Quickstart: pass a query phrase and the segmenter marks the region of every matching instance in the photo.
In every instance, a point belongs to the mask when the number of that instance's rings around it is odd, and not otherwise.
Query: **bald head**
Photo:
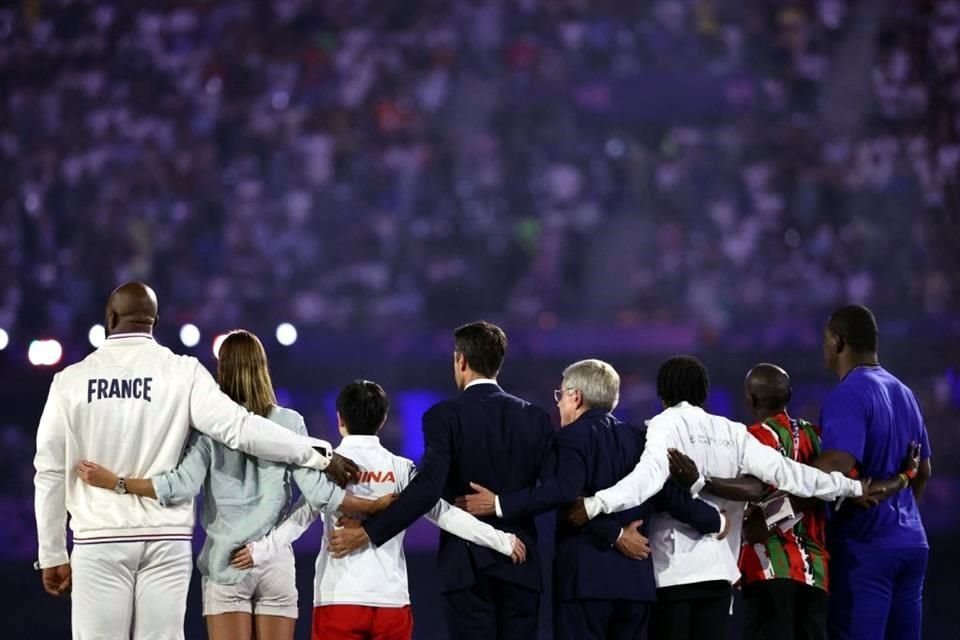
[[[791,397],[791,388],[789,375],[781,367],[767,363],[757,365],[750,370],[745,379],[745,392],[748,400],[755,413],[774,413],[784,410]]]
[[[148,285],[138,282],[128,282],[115,289],[111,294],[107,302],[106,319],[108,333],[139,332],[151,332],[158,318],[158,306],[155,292]]]

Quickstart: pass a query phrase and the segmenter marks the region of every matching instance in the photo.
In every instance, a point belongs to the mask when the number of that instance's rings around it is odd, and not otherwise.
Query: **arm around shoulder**
[[[304,498],[312,508],[326,512],[338,511],[348,493],[336,483],[329,479],[325,473],[317,470],[297,467],[293,471],[293,477]]]
[[[404,530],[418,518],[432,509],[440,499],[448,477],[452,456],[451,417],[446,412],[452,410],[444,402],[428,410],[422,418],[425,447],[425,451],[422,462],[416,474],[394,503],[383,511],[371,517],[362,526],[372,542],[377,545],[382,544]]]
[[[862,495],[863,491],[861,482],[847,478],[837,471],[827,474],[813,467],[798,463],[783,456],[778,452],[761,444],[754,438],[744,432],[742,447],[741,468],[744,473],[750,474],[786,493],[800,497],[816,497],[827,500],[833,500],[840,497],[856,497]]]
[[[498,497],[503,518],[513,518],[536,515],[571,504],[582,494],[586,480],[586,431],[579,425],[572,425],[556,435],[550,450],[542,462],[540,476],[541,482],[538,486],[527,489],[522,489]]]
[[[591,512],[613,513],[636,507],[652,497],[662,489],[670,474],[668,456],[669,438],[667,434],[668,424],[655,425],[651,420],[651,426],[647,429],[645,446],[639,461],[633,470],[612,487],[596,493],[594,498],[586,498],[588,515],[595,515]]]
[[[441,499],[429,513],[424,516],[443,530],[469,542],[481,545],[508,556],[513,552],[515,539],[513,535],[499,530]]]
[[[271,461],[297,465],[324,470],[332,457],[332,448],[327,442],[298,435],[265,418],[253,414],[233,401],[221,391],[210,374],[198,361],[194,360],[195,366],[189,404],[191,424],[197,429],[229,447]],[[323,453],[316,451],[315,447],[323,448]]]

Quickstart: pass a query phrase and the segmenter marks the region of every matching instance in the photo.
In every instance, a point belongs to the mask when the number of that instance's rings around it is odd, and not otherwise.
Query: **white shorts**
[[[71,557],[73,584],[71,599],[73,638],[77,640],[114,640],[121,638],[139,640],[183,640],[187,593],[193,566],[191,544],[188,540],[138,541],[75,545]]]
[[[270,615],[296,619],[298,615],[298,592],[296,586],[295,562],[292,548],[288,545],[285,550],[280,551],[263,565],[255,566],[240,582],[233,584],[218,584],[203,576],[202,583],[203,616],[210,616],[237,612],[258,615]]]

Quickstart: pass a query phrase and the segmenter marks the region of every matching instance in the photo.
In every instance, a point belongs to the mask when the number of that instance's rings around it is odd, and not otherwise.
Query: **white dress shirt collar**
[[[472,386],[482,384],[488,384],[499,385],[495,379],[487,378],[479,378],[471,381],[464,386],[464,391]]]

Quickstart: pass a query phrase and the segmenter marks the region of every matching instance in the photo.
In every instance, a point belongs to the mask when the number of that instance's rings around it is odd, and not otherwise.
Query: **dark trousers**
[[[724,580],[707,582],[661,588],[657,590],[658,601],[655,605],[650,627],[650,639],[655,640],[728,640],[732,592],[730,584]]]
[[[625,600],[590,600],[583,599],[556,602],[554,606],[554,640],[645,640],[652,608],[651,603]]]
[[[471,588],[444,593],[444,597],[450,640],[536,640],[540,593],[512,583],[480,574],[475,585]]]
[[[827,640],[826,626],[829,596],[826,591],[789,579],[774,579],[754,583],[743,587],[744,617],[744,640]]]
[[[829,637],[834,640],[920,640],[922,623],[922,593],[928,558],[928,548],[870,549],[841,547],[831,550],[830,581],[831,591],[828,620]]]

